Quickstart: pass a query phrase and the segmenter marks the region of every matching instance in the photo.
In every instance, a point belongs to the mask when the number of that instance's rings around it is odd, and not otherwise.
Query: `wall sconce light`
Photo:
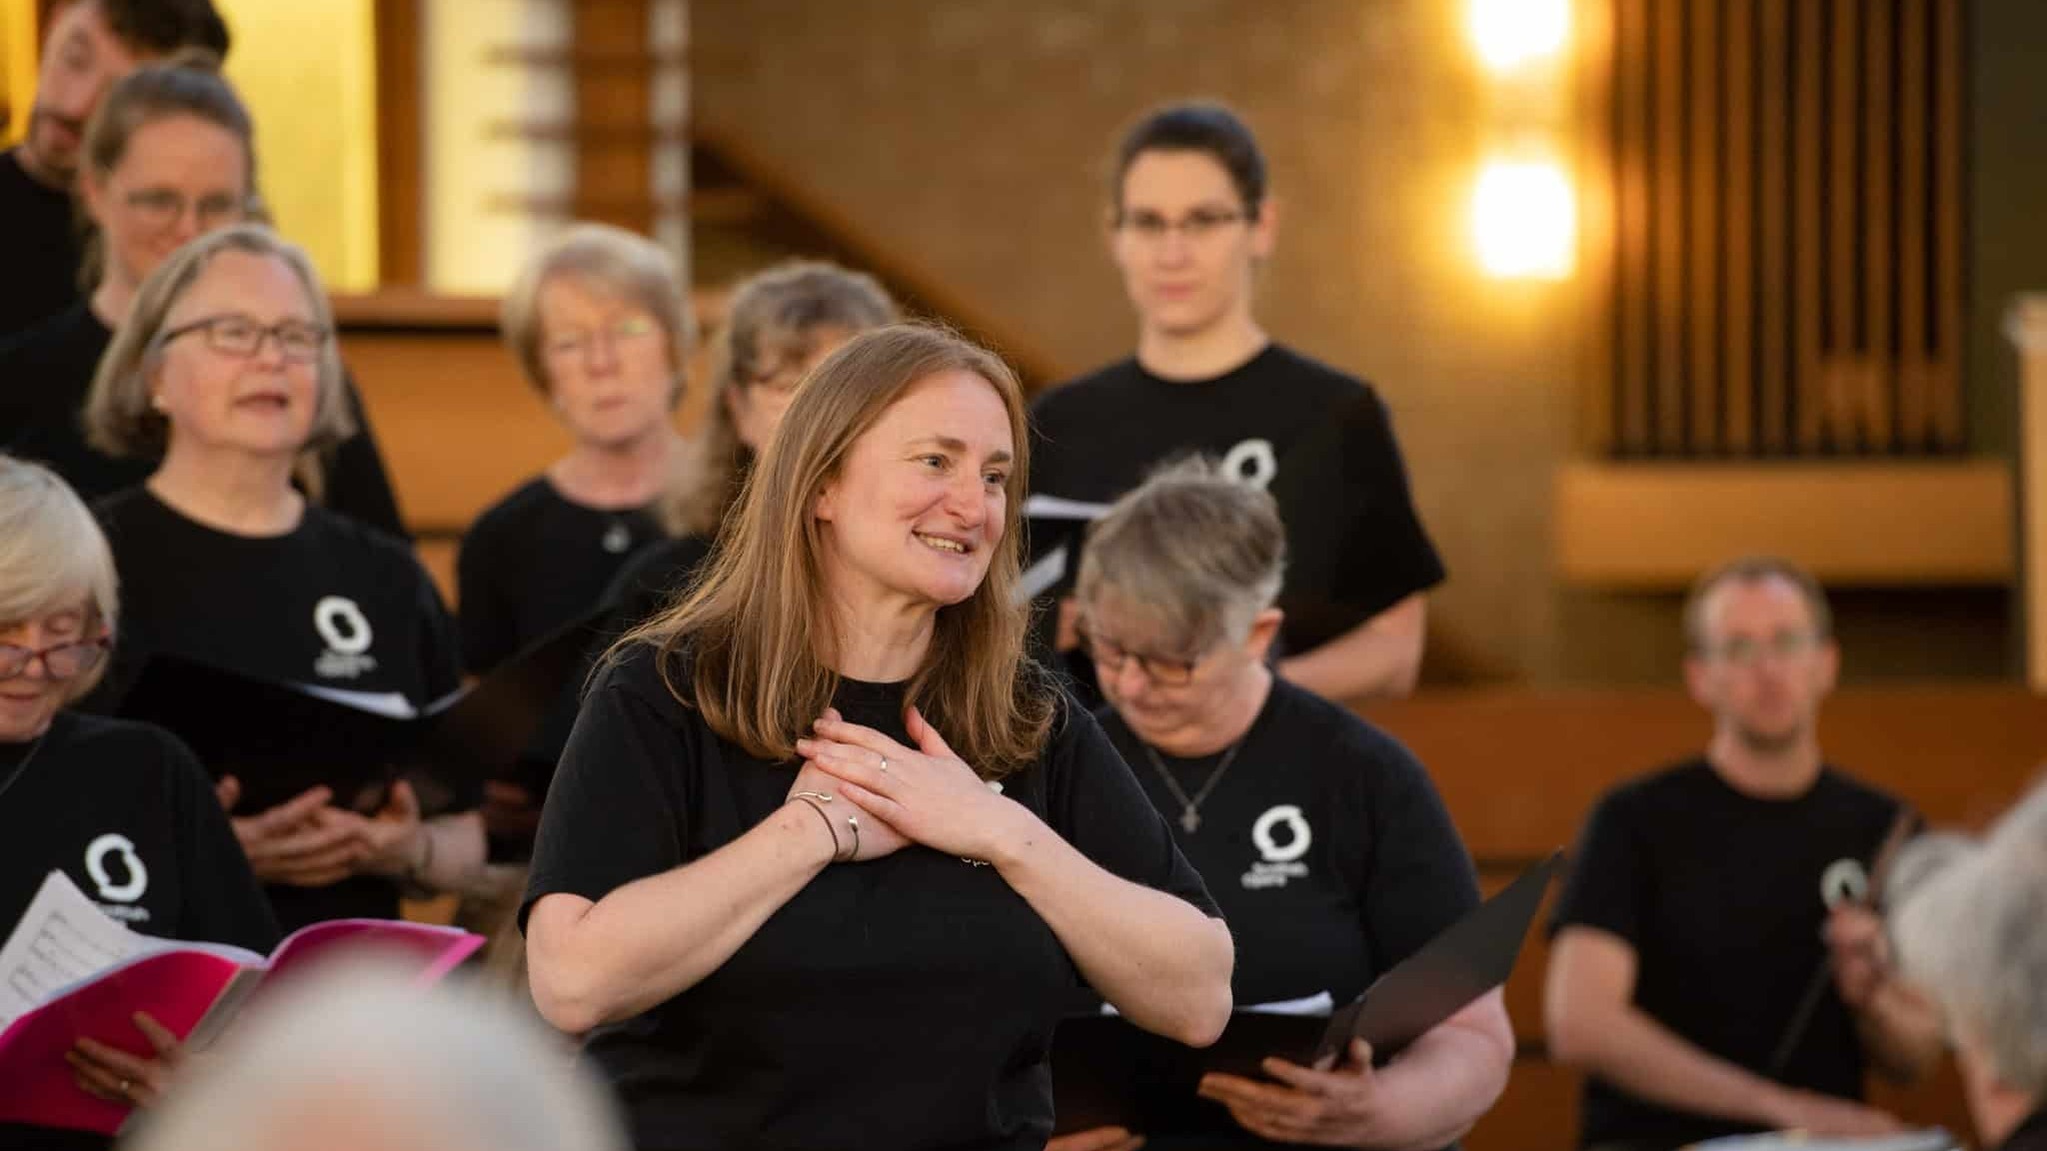
[[[1553,160],[1491,160],[1480,171],[1472,202],[1472,224],[1481,267],[1490,275],[1502,278],[1557,280],[1570,276],[1576,244],[1576,208],[1574,191],[1564,167]]]
[[[1567,42],[1570,25],[1570,0],[1471,0],[1469,12],[1471,32],[1481,59],[1494,70],[1507,71],[1533,61],[1560,53]]]

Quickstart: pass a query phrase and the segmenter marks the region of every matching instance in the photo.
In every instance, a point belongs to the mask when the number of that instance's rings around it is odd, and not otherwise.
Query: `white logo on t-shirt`
[[[117,833],[105,833],[92,840],[85,850],[85,869],[96,887],[99,898],[123,904],[131,904],[140,899],[147,889],[148,883],[147,869],[129,838]],[[126,880],[116,884],[108,867],[108,855],[119,855]],[[124,915],[120,918],[148,919],[148,913],[142,909],[130,909],[142,912],[139,916]]]
[[[1298,805],[1277,805],[1263,813],[1252,825],[1251,837],[1262,858],[1241,877],[1242,886],[1248,890],[1285,886],[1290,879],[1306,878],[1309,868],[1302,860],[1312,844],[1312,829]],[[1277,834],[1283,827],[1285,834],[1283,839]]]
[[[1224,455],[1219,469],[1225,477],[1262,489],[1266,488],[1277,473],[1276,453],[1270,440],[1254,438],[1239,442]]]
[[[1824,870],[1820,883],[1820,894],[1825,906],[1831,909],[1847,904],[1862,901],[1868,893],[1869,877],[1862,863],[1854,858],[1843,858],[1835,861]]]
[[[314,627],[328,648],[316,661],[315,670],[318,675],[328,678],[354,678],[375,669],[377,660],[366,654],[373,641],[373,633],[367,617],[353,600],[340,596],[330,595],[319,600],[314,607]]]

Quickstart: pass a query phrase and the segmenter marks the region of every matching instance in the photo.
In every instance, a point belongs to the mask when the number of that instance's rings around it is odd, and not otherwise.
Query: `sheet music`
[[[1271,1001],[1246,1005],[1234,1008],[1234,1013],[1238,1013],[1327,1018],[1332,1015],[1335,1005],[1332,994],[1325,990],[1313,995],[1296,999]],[[1100,1013],[1104,1016],[1115,1016],[1120,1014],[1113,1005],[1105,1001],[1101,1006]]]
[[[63,872],[52,870],[0,951],[0,1027],[46,1001],[56,992],[151,949],[154,940],[131,931],[100,911]]]
[[[399,720],[410,720],[418,717],[420,713],[401,692],[364,692],[313,684],[295,684],[290,686],[309,695],[363,711]]]
[[[1066,575],[1068,563],[1068,546],[1062,543],[1033,563],[1023,572],[1016,592],[1017,602],[1026,603],[1057,584]]]
[[[1028,497],[1022,510],[1023,516],[1034,519],[1090,522],[1105,516],[1113,505],[1106,503],[1089,502],[1042,494],[1036,494]]]

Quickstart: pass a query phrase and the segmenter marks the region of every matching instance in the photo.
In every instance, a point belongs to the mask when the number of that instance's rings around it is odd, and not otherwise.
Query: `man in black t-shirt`
[[[1425,592],[1444,579],[1444,568],[1415,511],[1386,406],[1369,385],[1272,342],[1251,312],[1255,271],[1272,253],[1276,236],[1263,159],[1247,127],[1220,105],[1185,104],[1153,112],[1126,135],[1115,158],[1110,247],[1140,322],[1135,355],[1049,392],[1033,405],[1030,591],[1049,594],[1044,618],[1057,650],[1072,649],[1070,579],[1078,567],[1081,525],[1170,457],[1198,453],[1216,455],[1230,474],[1273,493],[1286,529],[1289,570],[1279,603],[1285,613],[1277,669],[1286,680],[1338,701],[1407,694],[1418,675],[1425,628]]]
[[[1580,1144],[1648,1151],[1744,1131],[1796,1128],[1819,1134],[1865,1135],[1894,1130],[1897,1120],[1862,1103],[1866,1063],[1902,1080],[1917,1077],[1940,1052],[1938,1022],[1924,1000],[1889,975],[1879,923],[1860,902],[1881,847],[1904,814],[1900,802],[1823,763],[1816,732],[1817,708],[1834,685],[1839,659],[1823,594],[1809,575],[1780,559],[1739,560],[1702,578],[1686,607],[1688,688],[1714,716],[1714,733],[1704,755],[1608,792],[1588,819],[1556,914],[1545,1004],[1551,1054],[1587,1071]]]
[[[49,13],[34,104],[25,138],[15,147],[0,153],[0,251],[6,251],[6,274],[0,277],[0,337],[26,329],[75,301],[81,252],[70,196],[80,164],[84,125],[111,84],[144,62],[191,46],[225,57],[230,34],[209,0],[57,0]]]

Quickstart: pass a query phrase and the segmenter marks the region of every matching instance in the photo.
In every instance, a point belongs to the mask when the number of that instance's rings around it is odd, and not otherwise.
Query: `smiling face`
[[[316,312],[298,275],[282,259],[228,248],[213,257],[166,314],[162,332],[190,329],[163,344],[151,381],[152,403],[170,422],[170,451],[186,447],[235,450],[263,457],[293,456],[307,443],[317,411],[320,363],[288,357],[277,334],[264,334],[250,356],[237,355],[219,348],[229,334],[245,335],[249,329],[294,325],[317,331]],[[213,320],[225,331],[190,326]]]
[[[664,427],[677,392],[677,372],[669,357],[670,342],[659,320],[639,305],[576,274],[556,274],[543,283],[536,300],[541,350],[547,367],[549,396],[558,414],[578,441],[605,448],[618,448],[636,442]]]
[[[28,130],[21,157],[45,179],[68,186],[77,175],[86,122],[111,86],[138,66],[140,59],[115,36],[96,0],[79,0],[56,9],[47,37]]]
[[[144,124],[132,133],[117,165],[103,175],[88,169],[81,182],[82,203],[104,237],[108,273],[130,286],[137,285],[182,245],[199,235],[243,221],[249,194],[248,156],[239,138],[214,122],[187,115],[171,115]]]
[[[1124,280],[1126,291],[1145,328],[1181,338],[1206,332],[1250,307],[1254,267],[1272,251],[1274,232],[1271,204],[1263,205],[1257,219],[1247,218],[1248,208],[1224,165],[1206,151],[1156,150],[1139,153],[1124,173],[1111,234],[1111,252]]]
[[[1005,526],[1008,485],[1016,448],[1007,410],[995,387],[974,373],[950,369],[913,383],[852,445],[817,500],[815,510],[824,543],[822,561],[835,599],[853,605],[890,600],[933,606],[959,603],[972,595],[986,575]]]
[[[0,679],[0,744],[25,742],[40,736],[69,697],[72,679],[52,676],[44,658],[31,658],[19,673]],[[91,617],[82,595],[77,605],[21,621],[0,621],[0,644],[38,651],[92,639]]]

